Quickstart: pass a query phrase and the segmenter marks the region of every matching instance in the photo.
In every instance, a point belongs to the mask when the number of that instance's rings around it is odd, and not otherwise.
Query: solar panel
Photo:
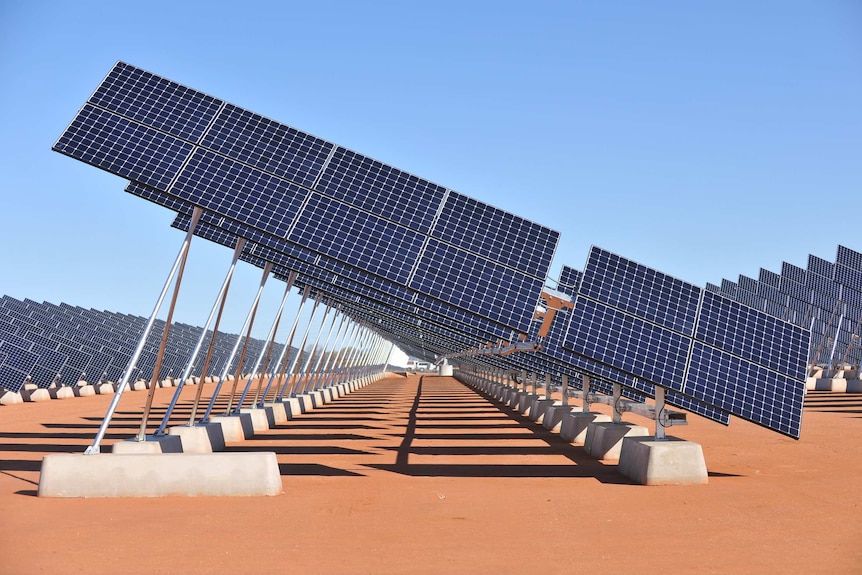
[[[484,316],[490,297],[507,306],[490,317],[508,328],[525,333],[559,238],[559,233],[302,132],[123,63],[118,63],[54,146],[55,150],[157,190],[156,194],[178,198],[253,229],[406,286]],[[472,293],[447,288],[450,281],[457,277]],[[495,297],[489,278],[501,281],[505,294]]]
[[[650,383],[670,389],[792,437],[799,437],[806,360],[811,336],[806,330],[743,305],[731,298],[709,291],[704,291],[594,247],[590,255],[563,345],[574,352],[632,374]],[[748,293],[743,287],[757,289],[757,282],[750,283],[742,276],[736,295]],[[661,316],[655,309],[674,310],[679,316]],[[691,325],[696,326],[693,332],[684,331]],[[691,309],[696,317],[691,322]]]

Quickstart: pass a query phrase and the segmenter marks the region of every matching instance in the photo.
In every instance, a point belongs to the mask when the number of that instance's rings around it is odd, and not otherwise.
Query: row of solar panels
[[[426,358],[529,332],[558,239],[557,232],[302,132],[123,63],[117,63],[54,146],[55,150],[130,180],[126,191],[177,211],[174,227],[188,229],[193,208],[205,210],[194,234],[231,247],[244,237],[243,260],[258,266],[273,263],[275,276],[284,279],[296,271],[296,284],[399,344],[410,355]],[[725,423],[733,413],[792,436],[798,436],[807,334],[789,324],[606,252],[593,250],[581,282],[570,282],[574,307],[555,323],[542,354],[501,357],[485,356],[468,360],[549,373],[574,372],[593,375],[607,391],[614,382],[625,386],[628,394],[644,398],[658,385],[669,388],[669,402]],[[770,343],[783,344],[779,351],[766,350]]]
[[[118,381],[130,359],[147,322],[146,318],[61,304],[40,303],[3,296],[0,300],[0,389],[17,391],[28,381],[44,388],[56,383],[68,385],[84,379],[92,383],[102,380]],[[161,378],[181,375],[200,335],[201,328],[175,322],[171,327],[168,343],[160,374]],[[164,322],[159,320],[155,325],[137,364],[133,369],[132,379],[152,377]],[[213,353],[210,373],[218,373],[224,366],[236,341],[237,335],[219,333]],[[249,370],[254,359],[265,343],[258,339],[251,339],[243,368]],[[194,365],[195,373],[199,373],[203,360],[202,354]],[[280,353],[282,346],[277,343],[273,353]]]
[[[809,254],[806,269],[783,262],[779,273],[764,269],[760,270],[758,279],[740,275],[737,281],[723,280],[720,285],[707,284],[707,290],[725,295],[749,306],[811,330],[812,342],[809,357],[809,365],[834,366],[845,363],[858,367],[862,354],[859,338],[862,333],[862,254],[847,247],[838,245],[835,263]]]

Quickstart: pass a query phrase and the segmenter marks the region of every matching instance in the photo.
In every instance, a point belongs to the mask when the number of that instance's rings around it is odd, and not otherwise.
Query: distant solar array
[[[708,284],[707,291],[720,294],[741,303],[783,319],[803,328],[810,328],[812,337],[808,358],[809,365],[834,366],[842,362],[859,367],[862,354],[859,337],[862,333],[862,254],[839,244],[834,263],[813,255],[808,256],[807,269],[783,262],[780,274],[761,268],[758,279],[740,275],[736,281],[723,280],[720,285]]]
[[[18,391],[27,380],[40,387],[47,387],[56,382],[62,385],[76,384],[81,378],[96,384],[101,380],[118,381],[130,358],[146,322],[146,318],[64,305],[57,305],[1,296],[0,301],[0,389]],[[175,322],[172,326],[160,377],[177,377],[181,374],[202,328]],[[134,370],[133,378],[151,379],[164,322],[158,321]],[[213,372],[217,372],[226,360],[237,336],[229,334],[220,334],[211,364]],[[249,350],[259,351],[265,342],[253,338],[249,343]],[[204,358],[199,358],[194,367],[199,370]],[[248,357],[243,369],[252,369]],[[280,353],[282,346],[278,345],[276,353]]]

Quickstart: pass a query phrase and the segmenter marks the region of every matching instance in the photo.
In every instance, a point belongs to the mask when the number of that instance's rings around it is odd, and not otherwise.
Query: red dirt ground
[[[727,428],[689,414],[689,426],[673,428],[673,434],[702,444],[710,474],[709,485],[653,487],[633,485],[609,465],[589,458],[582,450],[450,378],[394,375],[229,449],[275,451],[282,471],[284,494],[273,498],[52,499],[35,497],[42,456],[53,452],[81,452],[91,441],[111,398],[100,396],[0,407],[0,574],[65,573],[346,573],[567,573],[585,570],[675,573],[862,573],[862,499],[858,483],[862,475],[862,395],[813,393],[807,397],[801,441],[795,441],[734,418]],[[135,434],[146,393],[126,393],[104,444]],[[158,390],[154,412],[160,417],[174,389]],[[187,415],[193,392],[186,390],[177,412]],[[650,425],[631,414],[625,419]]]

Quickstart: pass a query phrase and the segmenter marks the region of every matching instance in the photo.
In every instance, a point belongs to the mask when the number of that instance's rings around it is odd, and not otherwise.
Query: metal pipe
[[[325,328],[330,312],[333,308],[325,303],[323,304],[326,308],[311,349],[300,371],[299,377],[296,388],[298,389],[303,380],[306,379],[305,384],[302,389],[302,393],[307,393],[309,390],[309,381],[307,377],[312,360],[316,358],[318,345]]]
[[[287,354],[290,353],[301,313],[308,298],[310,291],[310,287],[306,286],[303,291],[302,297],[293,323],[286,343],[279,359],[279,373],[276,379],[271,377],[266,390],[263,395],[265,401],[268,391],[274,380],[278,382],[274,392],[274,401],[281,401],[286,390],[288,381],[285,377],[285,372],[288,364],[284,361]]]
[[[202,347],[211,324],[218,310],[223,309],[221,305],[225,296],[239,257],[246,242],[245,238],[238,238],[234,252],[232,261],[226,276],[215,300],[213,306],[194,349],[189,357],[187,365],[158,429],[156,435],[163,435],[169,419],[179,399],[181,392],[193,369],[194,362]],[[199,388],[203,388],[207,360],[201,372],[201,377],[199,383]],[[206,359],[210,358],[211,346]],[[213,342],[215,339],[215,329],[212,338]],[[196,400],[201,395],[197,392]],[[188,425],[192,426],[193,418]]]
[[[151,314],[135,349],[125,369],[117,390],[113,397],[102,423],[99,428],[92,444],[85,450],[84,454],[100,454],[100,444],[106,432],[115,411],[139,359],[167,293],[180,265],[188,250],[194,229],[200,216],[199,208],[195,208],[189,229]]]
[[[294,358],[288,371],[288,382],[292,380],[298,364],[301,359],[305,345],[313,322],[320,303],[320,298],[314,300],[314,303],[311,315],[305,329],[297,354]],[[290,397],[295,397],[299,382],[298,380],[290,385]]]
[[[200,422],[203,423],[207,422],[214,406],[221,388],[225,381],[242,339],[242,333],[246,331],[253,318],[266,281],[269,274],[270,265],[266,264],[259,287],[246,318],[229,356],[226,361],[221,375],[215,389],[204,413],[201,418]]]

